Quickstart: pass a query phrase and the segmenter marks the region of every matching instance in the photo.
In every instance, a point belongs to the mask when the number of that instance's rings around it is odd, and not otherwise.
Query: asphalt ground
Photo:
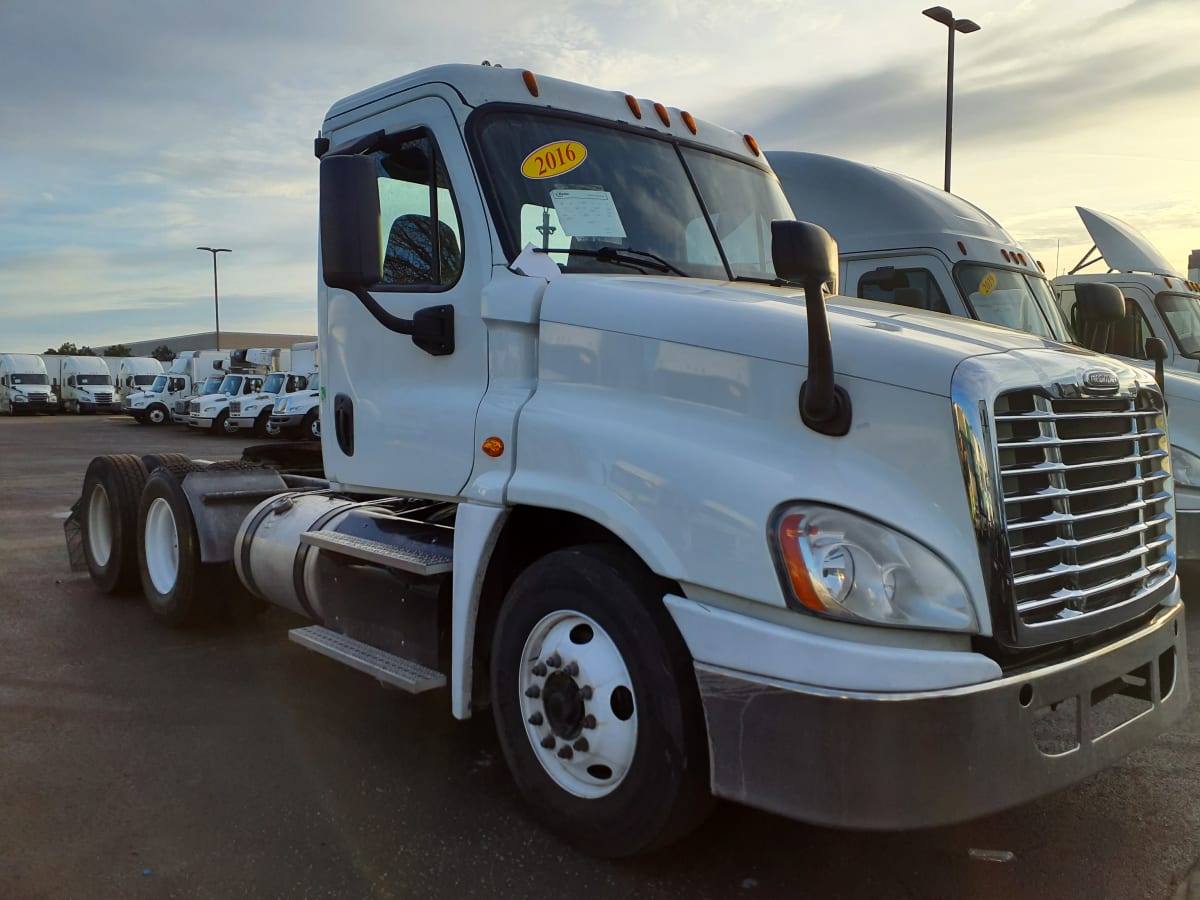
[[[69,573],[59,517],[77,497],[89,458],[104,452],[176,451],[207,459],[236,458],[246,440],[134,425],[129,419],[56,417],[0,419],[0,893],[0,898],[372,898],[376,897],[699,898],[1133,898],[1187,895],[1187,876],[1200,852],[1200,701],[1171,732],[1082,784],[1021,808],[956,827],[898,834],[854,833],[807,826],[732,805],[721,805],[701,831],[662,852],[632,861],[604,862],[586,857],[539,828],[518,801],[488,720],[453,721],[444,691],[411,698],[287,641],[286,630],[302,622],[276,609],[249,625],[222,624],[195,631],[173,631],[154,624],[140,599],[107,598],[94,590],[87,575]],[[1200,603],[1192,603],[1189,644],[1200,649]],[[1200,690],[1194,650],[1190,670],[1194,690]]]

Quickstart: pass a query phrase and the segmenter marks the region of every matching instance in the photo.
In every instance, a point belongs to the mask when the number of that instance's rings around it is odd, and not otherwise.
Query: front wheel
[[[319,413],[319,409],[315,408],[306,413],[301,426],[301,433],[304,438],[319,441],[321,437],[321,433]]]
[[[165,406],[155,404],[151,406],[145,413],[145,419],[154,425],[160,425],[164,424],[168,421],[169,415]]]
[[[517,786],[541,822],[592,856],[619,857],[649,850],[683,836],[703,820],[710,808],[706,733],[689,653],[662,603],[663,590],[657,579],[629,552],[617,547],[592,545],[553,552],[535,563],[519,576],[506,597],[493,636],[491,667],[492,706],[502,749]]]

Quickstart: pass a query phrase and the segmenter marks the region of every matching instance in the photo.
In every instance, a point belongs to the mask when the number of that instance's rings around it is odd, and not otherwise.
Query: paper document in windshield
[[[560,189],[551,191],[550,196],[561,225],[567,234],[577,238],[625,238],[626,234],[610,192],[598,190]]]

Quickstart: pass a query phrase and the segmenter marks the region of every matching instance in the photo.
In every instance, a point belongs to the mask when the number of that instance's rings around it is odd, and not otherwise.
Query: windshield
[[[983,321],[1063,342],[1074,342],[1074,337],[1063,319],[1054,299],[1053,293],[1044,278],[1013,270],[975,263],[962,263],[955,267],[954,274],[958,285],[975,317]]]
[[[47,376],[43,374],[12,374],[11,381],[13,385],[49,385],[49,380]]]
[[[82,386],[112,386],[112,380],[110,375],[88,374],[79,374],[76,379],[76,384]]]
[[[315,374],[310,375],[307,381],[306,389],[314,391],[319,390],[319,374],[313,373]]]
[[[1162,292],[1157,295],[1156,303],[1167,324],[1178,349],[1183,355],[1193,358],[1200,358],[1200,296]]]
[[[221,383],[217,392],[228,396],[233,396],[238,394],[242,383],[242,376],[234,375],[227,375]]]
[[[198,392],[201,395],[207,395],[217,393],[222,383],[224,376],[210,376],[203,384]]]
[[[158,376],[146,374],[148,375],[134,375],[133,380],[134,384],[141,386],[152,384]]]
[[[168,382],[168,377],[164,375],[156,377],[150,390],[151,393],[158,393],[165,390]]]
[[[266,380],[262,388],[263,393],[268,393],[277,394],[281,392],[284,383],[287,377],[285,373],[272,373]]]
[[[510,261],[529,243],[542,250],[559,250],[549,256],[566,272],[676,271],[688,275],[724,279],[734,276],[775,279],[770,246],[770,222],[793,217],[776,178],[764,169],[711,152],[604,125],[544,114],[507,112],[502,115],[485,115],[476,133],[493,193],[493,210]],[[595,254],[604,247],[618,251],[598,259]]]

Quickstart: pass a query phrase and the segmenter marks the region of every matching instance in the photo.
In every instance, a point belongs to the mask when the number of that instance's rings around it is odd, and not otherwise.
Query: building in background
[[[222,350],[273,347],[286,348],[298,343],[317,340],[316,335],[304,334],[234,332],[222,330],[220,337]],[[156,338],[126,343],[132,350],[134,356],[150,356],[158,346],[165,345],[177,354],[187,350],[207,350],[216,348],[216,332],[203,332],[193,334]]]

